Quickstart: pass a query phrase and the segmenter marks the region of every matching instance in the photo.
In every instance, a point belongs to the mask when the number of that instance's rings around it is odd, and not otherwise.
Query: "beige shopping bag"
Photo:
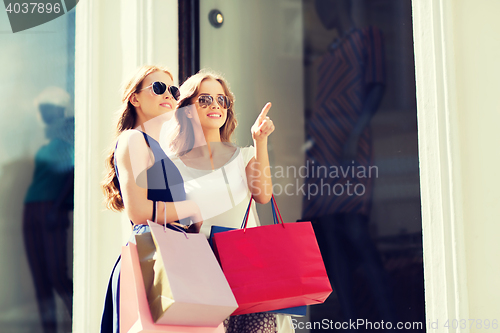
[[[156,323],[162,324],[202,326],[217,326],[235,310],[238,306],[230,287],[210,247],[206,238],[203,234],[188,234],[171,230],[153,222],[149,222],[156,250],[156,254],[154,258],[153,271],[154,276],[149,290],[148,297],[152,315]]]

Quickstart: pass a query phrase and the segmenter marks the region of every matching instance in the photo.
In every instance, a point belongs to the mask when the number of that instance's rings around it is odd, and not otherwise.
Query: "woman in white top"
[[[272,103],[267,103],[251,128],[254,147],[239,148],[231,143],[231,137],[237,124],[234,111],[234,97],[223,78],[212,73],[200,72],[184,82],[180,89],[180,96],[175,114],[176,125],[170,145],[173,155],[172,160],[178,168],[184,180],[186,199],[195,201],[199,207],[203,221],[202,232],[208,235],[211,225],[218,225],[239,228],[243,219],[246,208],[252,195],[257,203],[267,203],[271,199],[272,188],[267,145],[268,137],[275,129],[272,121],[267,115]],[[225,322],[226,332],[251,332],[273,333],[277,332],[276,315],[268,313],[258,313],[230,317]],[[253,227],[259,224],[255,210],[251,215]]]
[[[174,120],[176,124],[170,144],[170,149],[173,154],[172,160],[182,174],[187,198],[196,202],[200,209],[203,222],[201,232],[209,236],[211,225],[217,225],[238,228],[241,224],[247,206],[252,195],[257,203],[268,203],[272,194],[272,188],[267,145],[268,137],[274,130],[273,122],[266,116],[272,104],[267,103],[251,128],[254,146],[239,148],[231,143],[231,137],[237,124],[234,112],[234,98],[223,78],[212,73],[201,72],[187,79],[180,89],[180,97]],[[249,226],[255,226],[259,224],[255,210],[250,215]]]

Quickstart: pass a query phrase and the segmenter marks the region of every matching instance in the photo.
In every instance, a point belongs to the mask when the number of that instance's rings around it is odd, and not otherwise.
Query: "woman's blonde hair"
[[[195,103],[193,99],[199,94],[201,83],[206,80],[214,80],[220,82],[225,94],[230,99],[230,105],[227,111],[227,117],[223,126],[219,129],[220,133],[221,142],[231,142],[231,137],[237,125],[237,122],[234,111],[234,103],[235,99],[227,83],[223,77],[213,72],[203,70],[190,77],[184,82],[180,88],[180,96],[175,113],[175,118],[177,125],[173,132],[170,147],[172,152],[177,154],[182,155],[188,152],[193,148],[195,139],[193,126],[191,121],[187,116],[186,108]]]
[[[142,83],[147,76],[155,72],[165,72],[173,81],[173,77],[168,68],[151,65],[147,65],[138,69],[134,76],[124,85],[122,95],[122,104],[117,113],[118,117],[116,137],[114,143],[121,133],[126,130],[136,128],[137,113],[135,108],[130,101],[132,95],[142,89]],[[120,211],[124,209],[123,199],[121,195],[119,182],[115,170],[114,156],[115,144],[112,146],[106,160],[106,165],[107,173],[101,185],[105,196],[105,204],[108,209],[116,211]]]

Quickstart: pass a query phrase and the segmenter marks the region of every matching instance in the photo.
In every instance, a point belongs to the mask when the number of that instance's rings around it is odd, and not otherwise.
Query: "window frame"
[[[179,43],[175,42],[176,49],[152,41],[165,39],[164,27],[168,26],[170,36],[176,40],[179,14],[177,0],[169,0],[161,3],[150,0],[128,0],[125,5],[118,0],[103,2],[88,0],[77,5],[76,32],[75,87],[75,192],[74,229],[74,286],[73,333],[96,331],[99,325],[108,273],[128,231],[123,216],[104,211],[99,185],[104,169],[104,152],[112,140],[110,108],[116,107],[116,103],[104,102],[116,97],[117,86],[110,86],[107,77],[115,73],[120,80],[141,63],[148,62],[178,64]],[[452,11],[452,0],[412,0],[417,102],[424,268],[426,311],[427,323],[444,318],[469,318],[466,278],[463,214],[461,209],[462,191],[460,176],[460,159],[454,71]],[[105,63],[106,43],[116,43],[117,31],[121,37],[118,60],[111,70],[101,71]],[[121,232],[116,232],[117,223],[122,220]],[[172,68],[176,78],[180,68]],[[171,54],[166,59],[165,52]]]
[[[462,197],[462,187],[460,175],[460,157],[455,78],[454,46],[453,41],[452,0],[412,0],[417,101],[418,132],[423,240],[425,297],[427,323],[454,318],[469,318],[468,302],[463,214],[461,207]],[[441,325],[437,331],[449,331]]]

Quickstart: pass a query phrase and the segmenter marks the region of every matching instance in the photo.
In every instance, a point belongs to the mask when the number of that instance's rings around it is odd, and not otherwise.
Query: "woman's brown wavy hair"
[[[231,142],[231,137],[237,125],[237,121],[235,117],[234,108],[234,103],[235,99],[225,79],[221,75],[205,70],[203,70],[190,77],[184,82],[180,88],[180,96],[175,113],[175,118],[177,125],[173,132],[170,147],[173,153],[180,155],[186,154],[193,148],[195,139],[194,135],[194,131],[191,120],[187,116],[185,109],[194,103],[194,98],[199,94],[201,83],[205,80],[210,79],[218,81],[221,85],[225,94],[230,99],[230,106],[227,110],[227,116],[226,121],[220,129],[221,142]]]
[[[138,69],[135,75],[124,85],[122,95],[122,104],[120,108],[117,112],[118,116],[117,129],[114,142],[106,160],[106,175],[101,184],[105,197],[105,203],[107,208],[114,211],[122,211],[124,208],[123,200],[120,191],[120,185],[115,171],[114,154],[116,141],[119,135],[126,130],[136,128],[137,115],[136,110],[130,101],[131,96],[143,88],[142,83],[147,76],[155,72],[161,71],[170,76],[173,81],[173,76],[167,68],[151,65],[147,65]]]

